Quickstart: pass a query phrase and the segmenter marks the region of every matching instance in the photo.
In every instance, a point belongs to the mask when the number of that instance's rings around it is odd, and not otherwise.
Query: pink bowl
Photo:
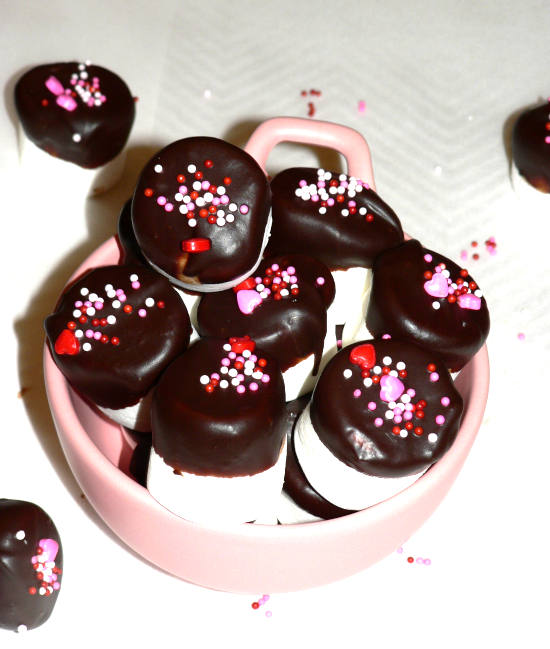
[[[391,498],[365,510],[333,520],[293,525],[241,525],[225,530],[210,528],[179,518],[160,505],[129,473],[130,458],[136,444],[123,428],[108,422],[73,391],[54,363],[46,346],[44,352],[45,383],[53,419],[67,460],[86,497],[107,525],[130,547],[152,563],[182,579],[214,589],[247,593],[292,591],[317,586],[344,578],[365,569],[397,549],[423,524],[443,499],[459,472],[473,443],[482,420],[488,394],[489,366],[487,350],[485,345],[459,374],[456,383],[465,401],[464,417],[455,442],[447,454],[412,485]],[[369,154],[354,164],[358,134],[342,127],[309,121],[278,118],[262,124],[246,147],[264,167],[266,158],[273,145],[284,139],[321,144],[340,150],[346,155],[350,172],[373,183]],[[114,237],[101,246],[78,268],[73,277],[92,267],[118,263],[119,251]],[[342,146],[342,137],[350,142]]]

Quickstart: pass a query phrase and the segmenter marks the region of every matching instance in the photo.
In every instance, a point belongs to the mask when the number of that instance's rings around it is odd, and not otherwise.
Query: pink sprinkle
[[[87,307],[91,307],[92,305],[91,301],[87,300],[88,301],[85,301],[84,305]]]
[[[377,406],[375,402],[371,401],[372,402],[369,402],[367,406],[370,411],[375,410]]]
[[[266,610],[265,616],[269,618],[272,616],[272,613],[269,609],[267,612]]]
[[[157,199],[157,203],[162,206],[166,204],[167,200],[166,197],[161,195]]]
[[[403,553],[403,549],[404,548],[400,547],[398,548],[397,548],[396,552],[400,554]]]
[[[220,375],[216,372],[215,372],[211,374],[211,379],[215,379],[218,380],[220,379]]]
[[[430,372],[430,377],[429,377],[431,382],[437,382],[439,379],[439,374],[436,372],[432,372],[431,374]]]
[[[384,334],[383,336],[382,334],[382,339],[387,340],[387,339],[391,339],[391,335],[389,334]]]
[[[262,598],[264,601],[268,601],[270,599],[270,595],[268,594],[264,594],[262,597]]]
[[[230,365],[230,360],[227,358],[223,358],[221,361],[221,365],[226,367]]]
[[[212,203],[214,206],[218,206],[220,203],[220,198],[216,196],[217,197],[213,197],[212,202]]]
[[[131,285],[133,289],[137,290],[138,289],[140,288],[140,282],[138,281],[133,281]]]
[[[145,309],[144,310],[143,308],[138,310],[138,315],[143,318],[146,317],[147,313]]]
[[[287,269],[288,274],[290,275],[294,275],[296,271],[295,267],[291,266],[290,265]]]
[[[550,136],[546,136],[545,138],[545,142],[548,143],[550,143]]]
[[[324,285],[325,281],[324,277],[318,277],[316,280],[317,285],[321,286]]]
[[[424,562],[424,560],[420,557],[419,557],[415,560],[417,561],[415,562],[419,564]]]
[[[83,302],[79,300],[75,302],[75,307],[79,308],[83,306]]]
[[[187,203],[187,206],[188,210],[194,210],[195,206],[196,205],[192,202],[188,202],[190,203]]]
[[[181,193],[183,195],[187,194],[188,191],[187,186],[183,185],[182,184],[179,188],[179,193]]]
[[[412,388],[408,388],[410,389],[407,389],[407,393],[410,397],[414,397],[416,395],[416,391]]]
[[[525,334],[523,333],[518,333],[517,335],[518,339],[522,341],[525,340]]]
[[[320,199],[318,194],[313,194],[311,197],[312,202],[318,202]]]
[[[468,256],[468,254],[466,250],[462,250],[460,253],[460,258],[464,260],[466,260]]]
[[[255,382],[251,382],[249,386],[249,389],[254,392],[258,390],[258,384]]]
[[[445,421],[445,417],[442,415],[437,415],[435,419],[435,421],[438,425],[442,425]]]
[[[423,559],[425,560],[423,561],[425,565],[431,565],[431,560],[429,558],[425,558],[427,559]]]
[[[101,332],[97,331],[98,332],[94,332],[93,336],[95,340],[100,340],[102,336]]]
[[[264,383],[268,383],[270,380],[270,376],[266,374],[263,374],[261,380]]]
[[[366,104],[364,100],[360,100],[358,103],[358,109],[359,113],[364,113],[366,109]]]
[[[210,182],[206,180],[203,180],[201,186],[203,190],[208,190],[210,187]]]
[[[429,263],[433,260],[433,258],[431,254],[428,253],[424,255],[424,260]]]
[[[60,589],[60,585],[59,582],[55,581],[52,585],[52,586],[54,590],[58,590]]]
[[[98,310],[101,310],[103,307],[103,302],[97,301],[94,303],[94,307]]]
[[[299,181],[299,186],[302,187],[306,187],[308,184],[306,180],[303,179]]]
[[[238,385],[237,388],[237,392],[240,394],[244,393],[246,389],[243,385]]]
[[[85,336],[88,338],[93,338],[94,334],[94,331],[90,329],[88,329],[87,331],[86,329]]]
[[[227,205],[230,201],[229,202],[229,197],[225,194],[221,196],[220,200],[223,205]]]
[[[276,271],[280,269],[280,268],[279,264],[274,263],[274,265],[273,263],[271,267],[272,269],[272,270]]]
[[[327,205],[329,206],[333,206],[335,203],[334,199],[333,198],[329,198],[327,201]]]
[[[450,398],[446,396],[445,396],[441,398],[441,404],[446,407],[450,404]]]
[[[349,208],[350,207],[354,207],[356,206],[356,202],[352,200],[351,199],[348,203]]]
[[[241,214],[245,215],[248,213],[249,209],[247,205],[245,204],[244,204],[240,206],[240,210]]]
[[[383,425],[383,419],[379,417],[374,420],[374,422],[375,426],[380,427]]]
[[[361,396],[361,390],[357,389],[355,391],[354,389],[353,395],[356,399],[357,398]]]
[[[231,359],[235,359],[236,357],[236,353],[232,351],[231,350],[228,354],[228,357]]]
[[[404,417],[405,421],[409,421],[411,420],[413,416],[411,412],[410,411],[406,411],[403,415],[403,419]]]
[[[393,421],[397,424],[401,423],[402,422],[402,418],[401,415],[394,415],[394,417]]]
[[[166,203],[166,205],[164,207],[165,211],[169,212],[173,211],[173,207],[174,207],[172,203]]]

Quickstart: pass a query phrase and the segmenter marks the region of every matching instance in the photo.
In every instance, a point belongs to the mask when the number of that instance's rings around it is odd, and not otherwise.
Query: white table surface
[[[0,497],[35,501],[52,516],[61,534],[65,556],[63,585],[53,615],[45,625],[22,636],[0,630],[0,647],[81,646],[108,640],[132,647],[167,641],[173,646],[211,646],[228,643],[248,647],[290,645],[383,647],[546,646],[549,567],[547,541],[550,429],[545,408],[550,375],[548,214],[519,201],[510,186],[505,141],[507,119],[518,109],[550,94],[550,10],[544,0],[437,0],[338,2],[209,2],[81,0],[77,3],[0,0],[1,70],[6,105],[0,117],[0,157],[3,236],[2,263],[7,279],[0,324],[4,425],[0,438]],[[357,128],[370,142],[379,194],[397,211],[407,232],[458,261],[466,250],[465,264],[485,291],[493,319],[489,342],[492,376],[489,404],[477,441],[455,485],[434,515],[402,548],[365,572],[331,585],[291,594],[275,594],[255,611],[250,605],[263,594],[239,595],[212,591],[175,579],[141,560],[113,536],[86,502],[64,459],[47,407],[41,370],[42,324],[74,267],[115,231],[118,213],[148,156],[167,142],[191,135],[213,135],[243,145],[257,122],[276,115],[306,116],[310,100],[318,118]],[[31,179],[20,179],[11,97],[15,78],[30,65],[69,59],[90,60],[119,72],[139,99],[125,174],[120,184],[102,197],[70,203],[61,196],[36,194]],[[313,151],[287,145],[279,147],[270,159],[271,171],[296,164],[318,164]],[[497,254],[490,255],[484,242],[494,236]],[[337,158],[324,154],[323,165],[338,164]],[[301,95],[315,88],[321,95]]]

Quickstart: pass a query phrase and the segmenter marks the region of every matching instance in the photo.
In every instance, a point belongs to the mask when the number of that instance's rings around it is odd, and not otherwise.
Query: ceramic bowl
[[[54,363],[47,346],[44,351],[45,382],[52,415],[66,458],[85,496],[105,522],[123,542],[150,562],[180,578],[213,589],[254,594],[294,591],[333,582],[363,570],[396,550],[426,521],[443,499],[460,471],[474,441],[481,423],[488,395],[489,367],[487,350],[485,345],[459,374],[456,384],[464,399],[465,407],[461,426],[454,444],[444,457],[407,488],[390,498],[365,510],[332,520],[292,525],[244,524],[224,529],[203,526],[178,517],[159,504],[130,474],[130,461],[137,442],[125,429],[108,421],[73,391]],[[369,179],[372,187],[372,167],[365,168],[365,156],[355,165],[356,135],[350,136],[349,154],[342,150],[342,133],[312,122],[280,118],[272,128],[263,124],[246,147],[264,167],[266,157],[274,144],[285,139],[323,144],[341,150],[348,160],[348,173]],[[114,237],[97,249],[75,272],[74,277],[93,267],[118,263],[119,251]]]

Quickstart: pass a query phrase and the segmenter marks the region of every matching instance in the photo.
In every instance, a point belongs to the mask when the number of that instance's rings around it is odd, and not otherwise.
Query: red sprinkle
[[[211,247],[211,241],[207,238],[192,238],[184,240],[181,243],[182,251],[184,252],[197,253],[209,250]]]

